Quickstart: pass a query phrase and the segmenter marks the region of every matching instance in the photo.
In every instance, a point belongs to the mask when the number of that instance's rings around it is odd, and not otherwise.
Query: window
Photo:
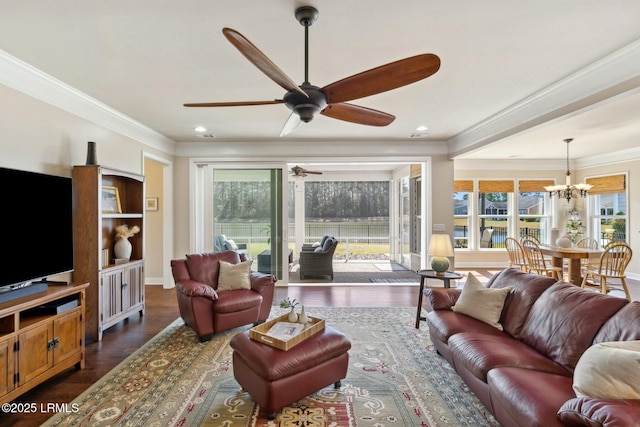
[[[626,174],[624,175],[617,175],[600,177],[587,179],[586,182],[594,186],[589,193],[589,205],[592,213],[591,228],[593,237],[597,239],[601,247],[603,247],[610,242],[616,240],[621,240],[626,241],[628,233],[627,228],[628,203],[626,189]]]
[[[530,235],[535,237],[540,241],[545,242],[549,241],[550,227],[549,203],[550,201],[548,194],[544,189],[544,186],[553,185],[553,181],[539,180],[521,180],[518,184],[518,196],[517,205],[519,218],[517,239],[524,235]]]
[[[466,181],[454,181],[454,192],[453,196],[454,200],[454,244],[456,249],[468,248],[468,244],[470,225],[470,211],[469,202],[472,198],[474,185],[473,181],[470,180]]]
[[[505,238],[509,235],[518,239],[523,235],[532,235],[544,242],[549,240],[551,224],[550,211],[550,199],[543,186],[554,184],[548,180],[521,180],[517,182],[517,194],[515,194],[515,184],[513,180],[477,180],[477,193],[474,189],[474,180],[459,180],[454,182],[454,230],[455,248],[497,249],[504,248]]]
[[[512,221],[510,203],[510,198],[514,190],[514,182],[509,180],[484,181],[480,180],[477,201],[479,248],[483,249],[488,248],[504,248],[504,241],[507,235]]]

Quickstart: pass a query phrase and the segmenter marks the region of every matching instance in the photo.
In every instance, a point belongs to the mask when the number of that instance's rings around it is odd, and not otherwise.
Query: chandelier
[[[573,140],[572,138],[564,139],[564,141],[567,145],[567,157],[566,161],[567,163],[566,180],[565,185],[561,185],[545,186],[544,189],[549,192],[550,196],[556,195],[559,198],[565,198],[569,203],[571,199],[579,196],[584,197],[588,196],[588,192],[593,186],[589,184],[583,183],[572,185],[571,182],[569,166],[569,143]]]

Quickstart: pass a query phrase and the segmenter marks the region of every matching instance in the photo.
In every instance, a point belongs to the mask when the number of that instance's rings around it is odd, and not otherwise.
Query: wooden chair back
[[[509,267],[518,267],[523,271],[527,271],[528,267],[528,262],[524,250],[519,242],[515,239],[511,237],[507,237],[505,240],[505,246],[508,254],[509,260]]]
[[[536,274],[557,278],[555,279],[562,280],[563,276],[562,268],[548,265],[538,245],[534,239],[524,238],[522,241],[522,246],[526,255],[528,264],[528,271],[538,273]]]

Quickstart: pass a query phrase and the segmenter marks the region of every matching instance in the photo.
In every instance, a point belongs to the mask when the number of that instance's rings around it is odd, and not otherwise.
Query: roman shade
[[[592,195],[606,194],[621,193],[625,191],[626,185],[626,179],[625,175],[613,175],[601,177],[591,178],[586,179],[586,183],[594,186],[589,190],[589,194]]]
[[[514,182],[511,180],[483,180],[479,182],[479,190],[481,193],[510,192],[514,192]]]

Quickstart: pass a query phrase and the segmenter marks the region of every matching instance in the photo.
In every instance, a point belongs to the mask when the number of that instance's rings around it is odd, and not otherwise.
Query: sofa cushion
[[[511,367],[505,367],[491,370],[488,375],[488,384],[490,397],[496,412],[500,413],[499,419],[507,418],[515,421],[514,425],[537,427],[546,427],[563,426],[556,415],[562,404],[575,396],[571,387],[571,378],[569,377],[526,369]]]
[[[487,373],[492,369],[500,367],[518,367],[570,377],[571,373],[564,368],[525,344],[512,338],[505,333],[489,335],[480,333],[463,332],[450,337],[448,342],[453,358],[456,370],[464,369],[470,372],[477,378],[485,382],[487,381]]]
[[[640,340],[640,301],[634,301],[627,304],[605,323],[594,339],[594,343],[616,341]]]
[[[224,244],[225,248],[229,250],[238,250],[239,248],[235,241],[231,239],[229,239],[224,242]]]
[[[577,397],[594,397],[618,399],[640,399],[640,341],[621,341],[595,344],[585,351],[575,367],[573,388]]]
[[[481,321],[501,330],[503,329],[499,322],[505,299],[511,288],[507,287],[496,289],[491,289],[485,288],[479,280],[471,273],[469,273],[461,294],[456,303],[451,309],[455,312],[460,313]]]
[[[217,291],[220,292],[243,289],[251,289],[250,274],[251,270],[252,260],[242,262],[235,264],[220,260],[220,266]]]
[[[465,332],[470,332],[499,335],[504,333],[496,328],[467,316],[461,315],[449,310],[435,310],[427,314],[427,322],[432,340],[438,340],[446,344],[450,337],[458,333]]]
[[[515,268],[508,268],[497,274],[488,282],[487,286],[491,288],[498,288],[511,287],[512,291],[507,296],[499,323],[503,326],[504,330],[517,339],[521,338],[523,328],[532,306],[542,293],[557,281],[556,279],[530,273],[527,273]]]
[[[640,419],[640,401],[613,399],[573,398],[564,403],[558,412],[558,418],[567,426],[606,427],[618,427],[637,426]]]
[[[226,251],[224,252],[217,252],[198,254],[192,254],[186,255],[186,262],[189,273],[191,279],[217,288],[218,277],[219,273],[219,261],[222,260],[235,264],[239,262],[239,255],[234,251]]]
[[[565,282],[558,282],[547,289],[536,301],[531,309],[528,319],[522,330],[522,341],[572,372],[579,358],[586,349],[591,346],[595,336],[604,323],[626,304],[627,300],[587,290]]]
[[[249,310],[259,307],[263,300],[263,297],[258,293],[251,290],[238,290],[231,292],[221,292],[218,294],[218,298],[215,304],[215,315],[231,313],[233,316],[242,311]]]

